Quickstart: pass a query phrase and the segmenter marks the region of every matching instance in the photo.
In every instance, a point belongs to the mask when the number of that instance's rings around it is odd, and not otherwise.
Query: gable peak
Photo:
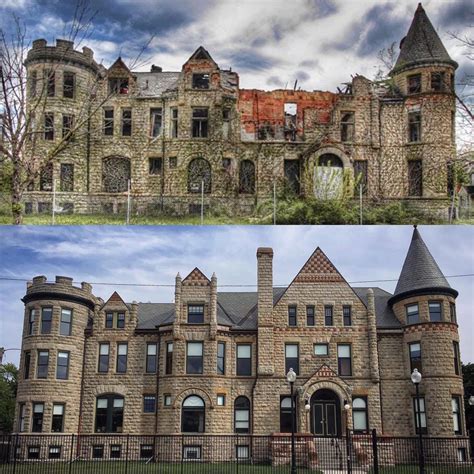
[[[192,286],[206,286],[210,285],[210,281],[198,267],[195,267],[186,277],[183,281],[183,285]]]
[[[344,282],[345,280],[319,246],[316,249],[304,265],[295,278],[293,282]]]

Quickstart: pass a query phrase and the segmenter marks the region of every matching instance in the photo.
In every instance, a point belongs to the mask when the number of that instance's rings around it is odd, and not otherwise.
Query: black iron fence
[[[139,474],[143,473],[176,474],[219,474],[236,473],[240,474],[289,473],[291,458],[291,436],[281,435],[268,436],[248,435],[45,435],[22,434],[0,437],[0,474]],[[380,436],[374,431],[368,435],[351,435],[344,437],[315,437],[311,435],[297,435],[295,442],[295,455],[298,473],[326,473],[415,474],[420,472],[420,461],[422,455],[426,474],[451,474],[474,473],[471,457],[468,438],[424,438],[421,452],[418,438],[409,438]]]

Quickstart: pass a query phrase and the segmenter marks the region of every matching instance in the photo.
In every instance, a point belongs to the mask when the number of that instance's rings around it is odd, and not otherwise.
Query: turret
[[[85,337],[84,333],[88,323],[89,316],[93,312],[96,299],[92,292],[92,287],[87,282],[75,287],[71,278],[57,275],[54,283],[48,283],[45,276],[38,276],[27,284],[27,292],[23,299],[25,310],[17,401],[16,432],[54,432],[77,433],[79,425],[79,413]]]

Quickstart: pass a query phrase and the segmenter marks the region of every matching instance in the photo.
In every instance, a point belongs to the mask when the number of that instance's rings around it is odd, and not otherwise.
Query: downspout
[[[158,422],[158,417],[159,409],[158,411],[159,391],[160,369],[160,364],[161,342],[161,334],[158,326],[157,354],[157,364],[156,387],[156,400],[155,423],[154,432],[155,436],[157,434]]]
[[[251,399],[252,407],[251,411],[252,431],[252,435],[254,432],[254,404],[255,390],[258,379],[258,330],[257,328],[256,337],[256,345],[255,343],[256,351],[256,373],[254,382],[252,388],[252,401]]]
[[[164,205],[164,178],[165,156],[165,100],[163,96],[161,100],[162,106],[162,137],[161,141],[162,145],[162,159],[161,174],[160,205],[160,209],[163,213]]]
[[[91,141],[90,136],[91,130],[90,115],[87,122],[87,131],[86,152],[86,185],[87,191],[89,194],[90,190],[90,159]]]
[[[382,105],[380,99],[378,99],[379,101],[378,125],[379,131],[379,139],[378,162],[378,195],[380,199],[382,192],[381,180],[382,172],[381,174],[382,158],[382,121],[381,117],[382,109]]]

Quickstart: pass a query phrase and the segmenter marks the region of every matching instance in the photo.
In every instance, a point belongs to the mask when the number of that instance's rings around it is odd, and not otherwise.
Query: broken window
[[[103,111],[103,133],[104,135],[108,135],[110,136],[114,134],[114,109],[112,108],[104,108]]]
[[[31,98],[36,97],[37,83],[37,71],[33,71],[30,73],[29,82],[29,92]]]
[[[409,134],[408,138],[409,142],[421,142],[421,112],[409,112],[408,115]]]
[[[296,194],[299,194],[300,190],[300,168],[298,160],[284,160],[284,173],[286,184],[289,189]]]
[[[422,160],[412,160],[408,162],[408,192],[409,196],[422,196]]]
[[[150,111],[151,136],[152,137],[156,137],[160,136],[161,132],[162,124],[162,109],[160,108],[151,108]]]
[[[193,108],[192,117],[192,137],[197,138],[207,138],[208,134],[208,108]]]
[[[244,193],[253,194],[255,191],[255,166],[253,162],[249,160],[245,160],[240,163],[239,178],[239,192]]]
[[[343,164],[339,157],[337,155],[330,153],[325,153],[319,157],[318,164],[319,166],[343,168]]]
[[[222,166],[224,170],[230,170],[231,166],[231,164],[232,160],[229,158],[223,158],[222,161]]]
[[[50,162],[43,166],[43,167],[40,174],[40,191],[52,191],[53,187],[53,164]]]
[[[354,138],[354,112],[343,112],[342,114],[341,123],[340,128],[341,126],[341,142],[352,142]]]
[[[149,158],[149,174],[152,175],[160,175],[162,170],[162,159],[161,157],[158,157],[154,158]]]
[[[431,90],[434,91],[444,91],[445,89],[444,85],[445,83],[445,76],[444,72],[435,72],[431,73]]]
[[[285,139],[291,141],[296,141],[297,117],[297,103],[285,103],[284,106],[285,130],[284,128]]]
[[[132,109],[130,108],[123,108],[122,111],[122,122],[121,124],[122,136],[131,136],[132,134]]]
[[[210,75],[207,73],[194,73],[192,77],[192,85],[193,89],[209,89],[210,79]]]
[[[127,158],[121,157],[108,157],[103,160],[103,173],[102,178],[104,191],[111,193],[125,192],[128,188],[128,182],[130,179],[130,162]]]
[[[74,115],[67,114],[63,114],[62,121],[62,137],[67,139],[65,140],[69,140],[73,139],[73,135],[71,133],[74,127]]]
[[[74,73],[65,71],[63,74],[63,97],[66,98],[74,98],[75,80],[75,75]]]
[[[258,127],[257,136],[258,140],[265,140],[274,138],[275,134],[274,126],[270,123],[269,122],[265,122],[265,123],[261,125]]]
[[[170,130],[171,138],[177,138],[178,136],[178,108],[173,106],[170,110],[170,117],[171,115],[170,124]]]
[[[362,194],[367,194],[368,176],[368,162],[364,160],[354,160],[354,175],[356,188],[359,193],[360,191],[360,187],[362,187]]]
[[[177,157],[170,157],[169,160],[169,168],[172,169],[177,167]]]
[[[420,93],[421,91],[421,74],[416,74],[407,77],[407,82],[408,82],[407,86],[408,94],[413,94]]]
[[[52,113],[45,113],[44,116],[44,139],[50,141],[54,140],[54,114]]]
[[[222,112],[223,124],[223,136],[224,140],[229,138],[230,128],[230,108],[225,107]]]
[[[110,78],[109,81],[109,94],[120,94],[125,95],[129,93],[129,82],[128,78]]]
[[[44,73],[44,78],[46,85],[46,93],[47,97],[54,97],[55,95],[55,72],[51,70],[45,70]]]
[[[72,192],[74,187],[74,165],[69,163],[61,163],[60,168],[60,190],[63,192]]]
[[[211,192],[211,167],[208,161],[202,158],[196,158],[191,161],[188,166],[188,191],[192,193],[198,193],[203,190],[205,194]]]

